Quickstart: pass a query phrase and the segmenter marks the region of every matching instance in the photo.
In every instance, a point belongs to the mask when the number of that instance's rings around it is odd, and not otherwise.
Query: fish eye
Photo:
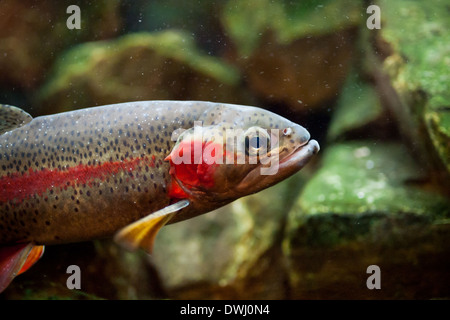
[[[261,150],[267,152],[270,147],[270,137],[266,130],[256,127],[252,127],[246,131],[245,136],[245,152],[247,156],[251,155],[255,155]]]
[[[266,143],[265,139],[261,137],[257,136],[254,136],[250,138],[248,137],[246,137],[246,150],[250,150],[250,149],[254,150],[258,150],[262,148]]]

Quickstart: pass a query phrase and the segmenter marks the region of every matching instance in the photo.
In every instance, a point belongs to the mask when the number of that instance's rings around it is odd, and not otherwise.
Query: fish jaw
[[[256,182],[260,185],[259,189],[251,193],[257,192],[271,186],[287,178],[302,169],[313,157],[316,154],[320,151],[320,146],[316,140],[310,140],[305,144],[300,146],[279,161],[276,173],[263,175],[261,172],[262,167],[261,165],[252,170],[247,175],[236,188],[237,192],[248,194],[250,189],[252,189]]]
[[[320,146],[316,140],[310,140],[307,144],[299,147],[292,153],[281,161],[279,165],[279,170],[283,171],[288,170],[297,170],[297,171],[301,169],[310,161],[312,157],[320,151]]]

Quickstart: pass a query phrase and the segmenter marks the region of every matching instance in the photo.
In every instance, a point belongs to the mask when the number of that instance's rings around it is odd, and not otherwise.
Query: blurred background
[[[426,1],[274,0],[100,1],[1,0],[0,5],[0,103],[15,105],[36,116],[113,103],[144,100],[201,100],[253,105],[273,111],[306,127],[321,146],[320,155],[302,171],[270,189],[242,199],[214,212],[163,228],[157,238],[153,256],[126,252],[109,240],[47,247],[43,258],[25,274],[21,275],[0,295],[0,299],[412,299],[450,298],[450,109],[449,71],[450,64],[449,1],[430,0]],[[81,266],[81,290],[66,289],[67,267],[73,264]],[[378,265],[381,271],[381,289],[368,289],[366,285],[369,265]],[[72,13],[65,13],[69,4],[80,7],[81,29],[68,29],[66,23]],[[369,29],[366,22],[373,14],[366,11],[372,3],[380,8],[381,29]]]

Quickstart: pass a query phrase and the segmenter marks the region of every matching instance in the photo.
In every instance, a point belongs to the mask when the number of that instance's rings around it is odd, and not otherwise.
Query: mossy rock
[[[259,99],[271,104],[286,106],[292,111],[299,114],[313,110],[321,110],[335,99],[345,79],[351,65],[358,26],[361,21],[359,1],[323,1],[319,4],[314,1],[285,1],[253,0],[251,1],[229,1],[223,10],[222,23],[233,44],[227,55],[240,68],[249,87]]]
[[[358,141],[333,145],[326,150],[321,168],[307,184],[289,213],[283,248],[288,260],[292,298],[347,298],[356,299],[431,298],[448,296],[450,276],[442,270],[449,267],[450,201],[438,192],[428,183],[426,172],[417,165],[404,146],[398,143],[382,143],[374,141]],[[369,265],[379,265],[382,273],[382,290],[369,290],[365,283],[369,276],[366,271]],[[433,279],[426,283],[416,283],[424,274],[433,274]]]
[[[435,176],[448,188],[450,175],[450,75],[448,71],[450,67],[450,41],[448,13],[448,5],[444,1],[434,0],[425,3],[420,2],[404,0],[395,2],[387,1],[379,1],[384,21],[378,38],[390,45],[390,54],[383,62],[384,71],[388,74],[394,89],[399,98],[399,103],[393,105],[393,109],[400,122],[402,131],[419,150],[418,152],[424,164],[430,164],[431,170],[435,170]]]
[[[388,138],[394,134],[390,128],[391,122],[387,113],[378,96],[375,88],[370,84],[361,79],[356,72],[352,72],[347,79],[340,93],[327,134],[327,139],[330,141],[341,140],[355,137],[359,139],[370,136],[380,138]]]
[[[264,40],[264,34],[270,30],[279,44],[288,44],[298,39],[306,37],[327,35],[359,24],[361,20],[361,2],[344,0],[334,1],[316,1],[252,0],[248,1],[230,0],[224,8],[222,20],[231,38],[236,45],[241,55],[253,55]]]
[[[130,34],[111,41],[87,43],[73,48],[59,59],[53,76],[40,91],[38,98],[42,107],[42,112],[49,110],[65,111],[90,106],[138,100],[201,100],[227,102],[243,101],[245,96],[238,86],[240,77],[239,73],[236,69],[214,57],[204,54],[197,49],[191,37],[183,32],[168,30],[163,32]]]
[[[76,3],[81,9],[81,29],[75,29],[71,30],[67,28],[66,22],[70,15],[66,13],[67,7],[73,3],[66,1],[35,1],[29,0],[19,1],[5,0],[0,2],[0,10],[2,17],[0,24],[0,67],[1,73],[0,84],[9,88],[17,88],[27,91],[35,90],[48,77],[48,72],[59,53],[71,46],[80,42],[106,39],[116,35],[122,23],[120,15],[120,0],[109,1],[104,0],[93,3],[89,1],[80,1]]]
[[[327,149],[321,170],[315,175],[305,188],[299,202],[299,210],[305,215],[310,215],[322,213],[339,213],[384,212],[388,213],[405,212],[420,214],[446,215],[450,210],[443,198],[420,187],[421,183],[425,184],[427,180],[426,171],[420,168],[409,154],[409,150],[400,143],[384,143],[368,140],[338,144]]]

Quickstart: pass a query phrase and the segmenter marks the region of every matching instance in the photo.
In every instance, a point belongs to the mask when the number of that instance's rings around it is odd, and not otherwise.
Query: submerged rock
[[[57,106],[62,109],[56,111],[65,111],[90,106],[131,101],[146,100],[199,100],[227,102],[231,103],[245,100],[246,96],[238,86],[240,77],[236,69],[214,57],[201,53],[188,35],[182,32],[168,30],[154,33],[138,33],[127,35],[112,41],[87,43],[73,48],[58,60],[53,76],[40,91],[39,100],[43,110],[53,110]]]
[[[77,5],[81,7],[82,15],[82,29],[69,30],[65,24],[70,15],[65,12],[70,3],[63,1],[43,1],[25,0],[21,1],[3,0],[0,3],[0,69],[2,73],[0,80],[0,85],[15,89],[26,90],[36,89],[43,81],[47,75],[48,70],[54,61],[63,50],[71,45],[85,41],[100,40],[112,37],[117,34],[120,28],[121,20],[119,13],[119,1],[97,1],[93,3],[86,1],[78,1]]]
[[[432,185],[427,185],[428,179],[426,171],[416,164],[406,147],[399,143],[368,141],[348,142],[335,145],[328,148],[324,156],[322,168],[317,173],[306,185],[299,200],[296,205],[303,215],[313,215],[323,213],[339,213],[384,212],[393,214],[401,212],[439,216],[444,216],[450,213],[449,203],[443,196],[439,196],[432,192]]]
[[[171,0],[159,1],[135,0],[133,1],[122,1],[121,6],[123,15],[127,17],[125,21],[125,27],[129,33],[147,31],[160,31],[166,29],[170,29],[183,30],[195,37],[195,42],[199,47],[210,55],[215,55],[227,46],[220,23],[218,18],[221,8],[226,1],[219,1],[219,2],[207,0],[187,1]]]
[[[229,53],[229,57],[240,67],[251,90],[260,98],[266,101],[286,105],[293,111],[304,111],[321,105],[335,98],[348,73],[352,58],[357,26],[360,20],[360,2],[351,1],[327,1],[323,4],[315,5],[310,2],[256,0],[252,1],[229,1],[224,8],[222,21],[225,29],[234,44],[235,50]]]
[[[338,144],[328,148],[324,156],[322,167],[307,184],[289,213],[283,248],[288,260],[288,269],[292,298],[410,298],[448,297],[450,278],[447,269],[450,265],[448,254],[450,247],[450,201],[435,191],[428,183],[426,172],[417,165],[404,146],[398,143],[381,143],[373,141],[361,141]],[[381,268],[381,290],[369,290],[365,284],[369,275],[366,271],[371,264]],[[423,274],[432,274],[433,280],[422,282]]]
[[[354,72],[348,77],[340,93],[327,134],[327,139],[331,141],[354,138],[371,137],[375,136],[379,138],[390,138],[394,135],[393,124],[385,107],[382,105],[375,88],[368,83],[364,81]]]
[[[386,58],[383,62],[383,70],[389,75],[385,77],[374,71],[379,87],[390,81],[393,91],[389,106],[398,119],[400,128],[404,136],[408,138],[418,157],[434,176],[448,191],[450,176],[450,76],[448,71],[450,67],[450,41],[448,13],[448,5],[442,1],[419,2],[402,0],[404,1],[381,1],[380,5],[383,9],[383,18],[385,22],[380,30],[378,41],[385,43],[389,47]],[[381,94],[386,95],[387,90]]]

